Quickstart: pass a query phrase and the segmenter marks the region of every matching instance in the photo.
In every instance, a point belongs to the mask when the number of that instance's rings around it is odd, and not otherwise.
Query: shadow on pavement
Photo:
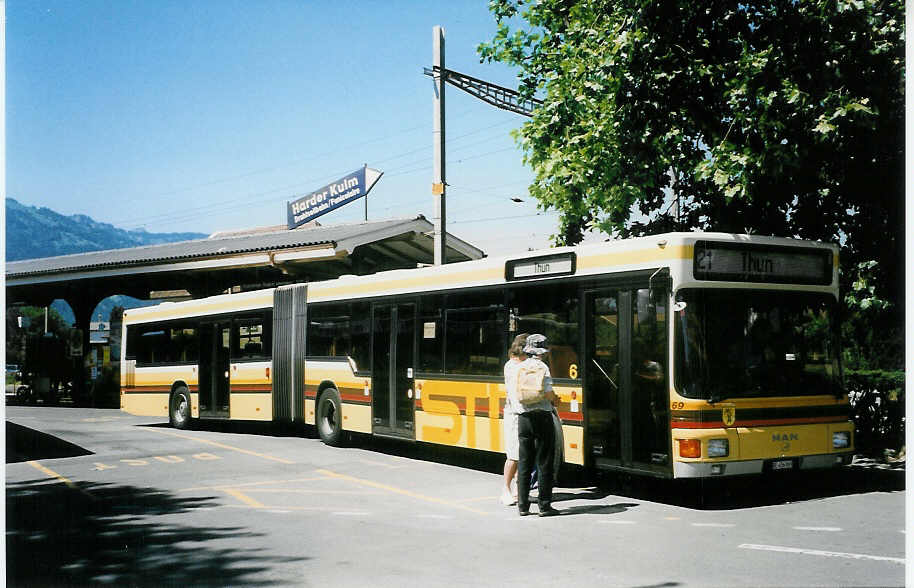
[[[904,468],[888,469],[877,467],[862,467],[854,465],[831,470],[772,473],[764,475],[700,480],[669,480],[603,471],[591,471],[576,466],[563,467],[556,493],[562,488],[591,488],[595,499],[611,495],[639,500],[645,500],[704,510],[751,508],[853,494],[904,491]],[[403,458],[432,462],[501,475],[506,457],[502,453],[481,451],[375,436],[352,435],[348,446]],[[293,425],[277,428],[275,424],[228,421],[196,421],[195,427],[203,430],[254,435],[316,437],[314,426]],[[167,423],[142,426],[169,427]]]
[[[464,468],[493,473],[501,473],[505,462],[504,454],[485,451],[475,451],[457,447],[453,447],[375,436],[351,434],[346,446],[403,458],[434,462]],[[317,438],[316,429],[311,425],[209,420],[196,420],[193,425],[194,429],[224,433],[256,435],[261,436]],[[170,428],[167,422],[140,426]]]
[[[565,508],[561,508],[561,515],[581,515],[585,514],[600,515],[607,515],[624,513],[640,505],[634,503],[614,503],[616,504],[578,505]]]
[[[837,496],[878,492],[905,492],[904,470],[889,470],[873,468],[844,467],[832,470],[793,472],[778,474],[697,480],[679,480],[675,481],[605,475],[598,482],[599,487],[610,491],[614,495],[675,505],[702,510],[732,510],[823,499]]]
[[[235,434],[276,437],[302,437],[311,438],[316,437],[314,427],[298,423],[275,422],[269,421],[262,422],[256,421],[234,421],[217,419],[207,420],[195,419],[192,423],[191,431],[196,430]],[[168,422],[137,425],[141,427],[174,429]]]
[[[831,470],[808,471],[694,481],[672,480],[588,470],[577,467],[563,467],[559,482],[556,486],[554,500],[563,500],[562,488],[587,488],[586,494],[570,494],[566,499],[585,498],[597,500],[610,496],[657,502],[705,510],[748,508],[827,498],[835,496],[876,492],[901,492],[905,490],[903,469],[882,469],[874,467],[848,466]],[[503,454],[372,437],[356,442],[358,446],[371,451],[413,459],[431,461],[496,474],[502,474],[505,458]]]
[[[381,437],[357,437],[351,445],[380,453],[418,460],[427,461],[485,472],[502,474],[505,462],[505,454],[486,451],[469,450],[463,448],[400,440]]]
[[[205,585],[264,585],[273,583],[256,578],[278,562],[301,561],[307,558],[277,558],[260,555],[257,549],[237,549],[218,547],[220,539],[260,536],[237,527],[196,527],[180,523],[180,515],[196,509],[218,506],[212,497],[181,498],[155,489],[107,484],[82,484],[76,489],[43,479],[8,485],[6,489],[6,578],[9,585],[33,586],[88,585],[106,584],[120,586]]]
[[[92,452],[57,437],[6,421],[6,463],[16,463],[33,460],[63,458],[90,455]]]

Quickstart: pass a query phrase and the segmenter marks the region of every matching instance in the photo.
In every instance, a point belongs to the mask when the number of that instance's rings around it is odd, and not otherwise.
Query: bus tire
[[[316,428],[321,439],[326,445],[334,447],[342,446],[343,438],[341,404],[340,396],[337,390],[333,388],[327,388],[321,394],[317,402],[316,415]]]
[[[190,428],[191,420],[191,404],[189,391],[186,387],[180,386],[172,393],[169,403],[169,421],[172,427],[178,429],[186,429]]]

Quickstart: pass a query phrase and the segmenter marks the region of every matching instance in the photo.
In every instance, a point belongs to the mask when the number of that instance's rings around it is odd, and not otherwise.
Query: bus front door
[[[230,338],[231,330],[229,322],[219,322],[200,325],[199,390],[199,413],[201,418],[226,418],[230,416]]]
[[[372,353],[372,413],[374,433],[414,439],[414,409],[415,304],[377,305],[373,306]]]
[[[628,425],[627,419],[621,419],[622,382],[621,378],[619,293],[614,291],[587,292],[586,299],[586,314],[587,318],[586,341],[585,388],[587,445],[590,451],[590,457],[597,466],[618,466],[622,464],[622,440]]]
[[[587,326],[586,343],[585,397],[587,401],[586,419],[589,457],[597,467],[627,470],[660,475],[667,473],[670,467],[670,439],[666,360],[667,356],[666,315],[663,300],[666,293],[654,294],[647,288],[635,289],[603,290],[586,293]]]

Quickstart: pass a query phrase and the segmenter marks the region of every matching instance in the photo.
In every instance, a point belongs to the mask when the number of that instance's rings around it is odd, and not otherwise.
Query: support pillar
[[[90,333],[91,315],[98,303],[94,294],[68,297],[67,301],[70,305],[75,317],[74,328],[81,329],[82,339],[82,356],[74,360],[72,394],[74,403],[81,406],[94,406],[91,396],[91,387],[88,380],[85,364],[90,348]]]

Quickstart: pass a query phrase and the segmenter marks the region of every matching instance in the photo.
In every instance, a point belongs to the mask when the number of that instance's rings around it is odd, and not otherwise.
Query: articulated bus
[[[340,278],[129,310],[124,313],[121,361],[121,407],[131,415],[166,416],[178,429],[209,418],[313,424],[324,443],[337,445],[354,432],[494,452],[503,452],[504,365],[509,344],[518,333],[542,333],[548,337],[548,359],[564,434],[565,464],[669,478],[698,478],[832,467],[850,463],[854,443],[848,398],[841,386],[837,327],[838,247],[789,239],[714,233],[672,233],[655,236],[531,252],[514,256]]]

